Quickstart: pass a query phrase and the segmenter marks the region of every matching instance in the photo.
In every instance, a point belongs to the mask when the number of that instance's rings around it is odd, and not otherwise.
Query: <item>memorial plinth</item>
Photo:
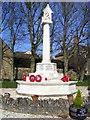
[[[66,82],[62,82],[54,80],[53,82],[51,81],[37,83],[35,82],[33,83],[21,81],[16,81],[20,84],[18,84],[17,92],[21,94],[32,95],[47,96],[53,96],[57,95],[55,96],[62,95],[63,96],[75,93],[76,91],[76,82],[74,81]]]
[[[56,63],[51,63],[50,58],[50,28],[49,24],[53,23],[52,20],[52,11],[48,4],[44,10],[43,13],[44,11],[44,16],[42,17],[43,31],[43,56],[42,61],[41,63],[37,63],[36,66],[36,72],[34,73],[29,73],[29,76],[26,77],[25,81],[17,81],[18,85],[16,91],[18,91],[16,92],[20,94],[35,95],[41,95],[46,96],[55,95],[53,96],[58,95],[65,95],[72,94],[76,92],[76,82],[74,81],[64,82],[60,79],[63,77],[63,73],[58,73],[57,71],[57,67]]]

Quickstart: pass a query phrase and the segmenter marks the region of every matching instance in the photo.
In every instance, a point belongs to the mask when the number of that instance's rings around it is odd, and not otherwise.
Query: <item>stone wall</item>
[[[17,68],[15,66],[15,79],[22,79],[23,75],[25,75],[29,76],[30,70],[30,68],[19,68],[21,67]]]
[[[54,114],[59,115],[68,115],[69,111],[69,107],[70,101],[69,101],[66,99],[64,99],[60,98],[55,100],[50,98],[46,100],[47,99],[41,100],[36,101],[38,102],[33,102],[31,99],[27,98],[22,98],[20,97],[16,99],[10,98],[6,98],[1,95],[0,98],[1,96],[0,101],[0,107],[2,106],[3,109],[8,110],[15,112],[26,113],[30,114],[34,114],[38,115],[36,114],[49,115],[56,115]],[[84,100],[84,103],[87,103],[87,98],[82,99]]]
[[[27,98],[19,98],[15,99],[11,98],[6,98],[2,97],[2,99],[0,99],[1,100],[0,103],[2,104],[3,108],[4,109],[17,112],[34,114],[50,115],[53,114],[68,115],[68,100],[62,99],[61,98],[57,100],[50,99],[46,100],[38,100],[38,102],[33,102],[31,99]]]

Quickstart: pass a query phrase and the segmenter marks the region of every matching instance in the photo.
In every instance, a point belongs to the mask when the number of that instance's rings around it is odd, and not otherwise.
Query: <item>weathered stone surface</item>
[[[7,109],[11,111],[14,111],[23,113],[36,114],[40,114],[45,115],[45,114],[49,115],[53,114],[64,115],[68,115],[69,110],[68,107],[69,109],[69,104],[68,100],[60,98],[61,99],[57,99],[55,100],[51,99],[45,100],[47,99],[41,100],[36,101],[38,102],[33,102],[31,99],[27,98],[22,98],[20,97],[16,99],[10,98],[5,98],[2,96],[1,95],[2,100],[0,100],[0,104],[2,104],[3,108],[3,109]],[[84,101],[85,103],[86,101],[85,97],[84,99],[83,97]]]
[[[46,100],[38,100],[38,102],[33,102],[31,99],[27,98],[19,98],[15,99],[11,98],[6,98],[2,97],[2,102],[0,99],[0,103],[2,103],[3,109],[7,109],[10,110],[24,113],[39,114],[68,114],[68,101],[64,99],[61,99],[61,98],[57,100],[50,99]]]

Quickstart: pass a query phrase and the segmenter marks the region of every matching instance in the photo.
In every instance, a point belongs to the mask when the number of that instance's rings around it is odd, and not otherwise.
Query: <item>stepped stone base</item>
[[[60,79],[63,77],[63,73],[60,73],[60,75],[57,71],[57,68],[56,63],[45,63],[41,62],[43,63],[37,63],[36,68],[36,72],[34,73],[30,73],[26,80],[27,81],[17,81],[18,85],[17,90],[16,88],[17,93],[22,94],[35,95],[50,96],[55,95],[53,96],[62,95],[66,95],[75,93],[77,91],[76,88],[76,82],[74,81],[64,82]],[[42,79],[41,82],[30,82],[29,77],[31,75],[41,75]],[[47,80],[45,79],[46,77],[47,79]]]
[[[30,83],[32,82],[17,81],[18,85],[17,90],[16,88],[17,93],[21,94],[36,95],[50,96],[55,95],[53,96],[58,95],[66,95],[75,93],[77,91],[76,88],[76,82],[74,81],[66,82],[54,81],[56,80],[52,81],[47,81],[38,83],[34,82]]]
[[[39,74],[45,78],[48,78],[50,80],[55,80],[53,79],[58,80],[59,80],[63,77],[63,73],[59,73],[57,72],[57,68],[56,63],[37,63],[36,68],[36,72],[34,73]]]

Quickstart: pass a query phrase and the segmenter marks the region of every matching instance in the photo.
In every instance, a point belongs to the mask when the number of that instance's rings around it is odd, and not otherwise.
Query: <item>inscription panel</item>
[[[40,63],[38,64],[37,62],[36,70],[39,71],[55,71],[56,69],[56,64],[54,63],[48,64]]]
[[[43,65],[39,65],[39,70],[44,70],[44,66]]]
[[[53,67],[50,65],[46,65],[45,68],[45,70],[53,70]]]

